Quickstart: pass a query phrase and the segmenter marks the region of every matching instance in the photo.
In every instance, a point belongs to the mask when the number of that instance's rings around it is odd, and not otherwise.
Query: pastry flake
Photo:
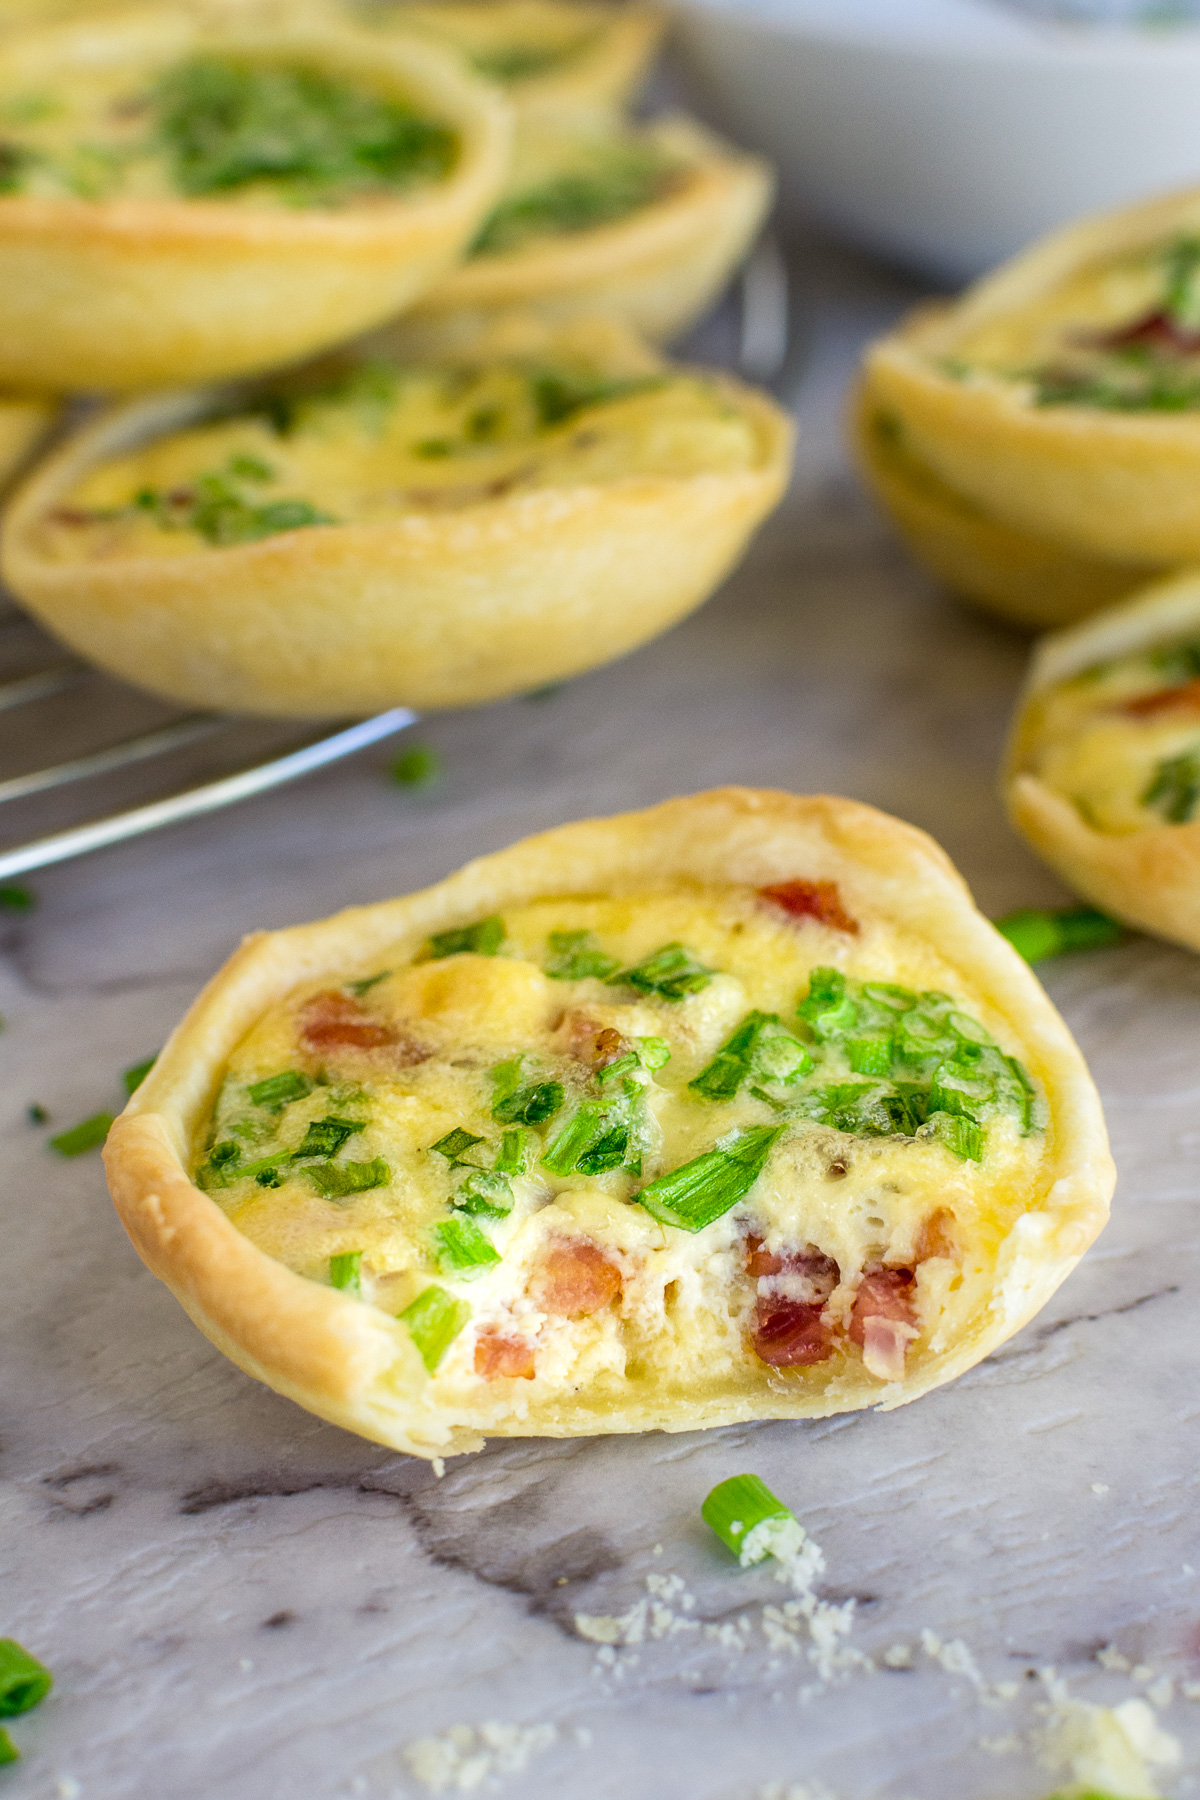
[[[249,941],[198,1001],[112,1131],[106,1154],[114,1200],[137,1247],[205,1332],[244,1368],[328,1419],[425,1457],[476,1448],[488,1437],[688,1429],[755,1418],[814,1416],[913,1399],[984,1357],[1040,1308],[1103,1225],[1113,1177],[1098,1100],[1076,1047],[1028,967],[977,912],[946,857],[918,831],[853,802],[732,789],[554,831],[479,861],[427,892]],[[837,893],[837,915],[781,907],[777,893],[801,883]]]

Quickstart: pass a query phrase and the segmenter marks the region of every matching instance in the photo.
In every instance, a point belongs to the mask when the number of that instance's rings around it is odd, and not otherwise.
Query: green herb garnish
[[[28,1711],[40,1704],[53,1686],[53,1676],[47,1668],[13,1639],[0,1639],[0,1717],[12,1717]]]
[[[391,1180],[391,1171],[387,1161],[380,1157],[366,1162],[327,1163],[307,1165],[303,1171],[324,1197],[336,1199],[386,1185]]]
[[[514,1196],[510,1184],[505,1175],[497,1170],[473,1170],[453,1194],[452,1203],[455,1209],[472,1215],[496,1218],[507,1216],[513,1208]]]
[[[508,1176],[523,1174],[528,1166],[533,1144],[537,1141],[532,1132],[520,1127],[503,1131],[501,1142],[501,1147],[493,1166],[496,1173]]]
[[[647,1185],[634,1198],[660,1222],[695,1233],[725,1214],[748,1193],[759,1177],[783,1126],[746,1128],[731,1133],[713,1148]]]
[[[545,967],[546,974],[554,979],[575,980],[590,978],[606,980],[619,969],[619,960],[600,950],[595,941],[595,934],[587,930],[550,932],[547,942],[551,953]]]
[[[361,1268],[363,1252],[359,1250],[339,1253],[330,1258],[329,1267],[330,1286],[338,1290],[357,1293],[361,1291]]]
[[[1077,950],[1107,947],[1119,942],[1125,935],[1123,926],[1105,914],[1091,907],[1082,906],[1056,909],[1026,909],[1015,911],[995,921],[996,928],[1029,963]]]
[[[63,1157],[74,1157],[103,1145],[114,1122],[113,1114],[106,1112],[100,1112],[69,1129],[49,1139],[50,1146]]]
[[[175,186],[188,196],[215,196],[256,182],[269,181],[295,202],[316,204],[355,190],[403,189],[418,181],[440,179],[451,169],[458,149],[453,133],[393,100],[339,83],[312,67],[263,64],[215,56],[198,56],[176,67],[162,79],[155,95],[158,134],[170,157]]]
[[[794,1520],[792,1511],[771,1492],[760,1478],[752,1474],[743,1474],[723,1481],[711,1490],[701,1506],[701,1517],[733,1554],[742,1560],[747,1538],[763,1522]],[[750,1560],[762,1560],[752,1555]],[[769,1553],[764,1546],[762,1555]]]
[[[450,1345],[472,1317],[470,1305],[437,1285],[430,1285],[423,1290],[412,1303],[398,1315],[400,1322],[404,1323],[429,1373],[434,1373]]]
[[[466,1152],[485,1140],[479,1135],[468,1132],[462,1126],[454,1129],[429,1148],[432,1152],[446,1157],[452,1168],[463,1164]]]
[[[1151,781],[1140,796],[1142,804],[1160,812],[1169,823],[1182,824],[1192,820],[1200,803],[1200,744],[1179,755],[1159,761]]]
[[[21,1754],[7,1730],[0,1726],[0,1766],[8,1765],[19,1761]]]
[[[566,422],[586,410],[660,387],[664,378],[659,376],[604,378],[569,375],[561,371],[536,374],[531,377],[531,393],[541,426],[548,429]]]
[[[293,1154],[294,1159],[309,1157],[319,1158],[328,1160],[334,1157],[350,1137],[364,1129],[363,1122],[331,1117],[308,1123],[305,1137]]]
[[[286,1070],[249,1085],[246,1090],[250,1103],[276,1113],[294,1101],[305,1097],[312,1091],[315,1084],[310,1077],[295,1070]]]
[[[38,1102],[28,1104],[26,1111],[27,1117],[31,1124],[40,1125],[49,1121],[50,1115],[47,1109]]]
[[[520,1084],[521,1058],[514,1058],[498,1064],[493,1070],[493,1095],[492,1116],[503,1124],[532,1126],[543,1123],[560,1111],[565,1099],[565,1090],[561,1082],[553,1080],[524,1085]]]
[[[14,912],[28,912],[34,909],[37,903],[34,893],[23,885],[13,884],[0,885],[0,908]]]
[[[753,1011],[740,1024],[709,1065],[688,1084],[691,1089],[706,1099],[716,1101],[733,1099],[742,1085],[752,1079],[790,1085],[812,1070],[814,1060],[796,1037],[782,1025],[777,1014]]]
[[[470,925],[435,934],[430,937],[428,955],[430,959],[440,959],[456,954],[471,953],[489,956],[497,954],[507,935],[502,917],[494,915]]]
[[[485,78],[504,83],[516,82],[543,74],[573,60],[594,41],[596,33],[588,32],[565,44],[511,43],[479,48],[470,52],[468,59],[472,68]]]
[[[665,945],[631,968],[609,978],[609,984],[629,986],[642,993],[655,995],[674,1001],[702,990],[709,984],[716,972],[701,963],[696,956],[680,942]]]
[[[442,1272],[466,1280],[477,1279],[502,1260],[489,1238],[468,1217],[455,1217],[437,1224],[433,1229],[438,1265]]]
[[[361,998],[379,984],[390,977],[393,971],[385,970],[371,976],[350,981],[345,984],[346,990],[356,998]]]
[[[641,1166],[641,1148],[633,1115],[627,1100],[591,1102],[583,1104],[553,1140],[541,1158],[542,1167],[559,1176],[600,1174],[625,1165],[637,1174]]]
[[[124,1070],[121,1078],[127,1094],[131,1096],[137,1090],[153,1068],[157,1060],[158,1052],[142,1061]]]
[[[270,479],[272,470],[253,459],[234,456],[224,470],[201,474],[189,485],[167,491],[147,488],[139,491],[132,503],[134,511],[146,514],[163,530],[192,530],[219,549],[252,543],[278,533],[319,525],[335,524],[338,520],[301,498],[286,498],[259,502],[245,495],[244,486]]]
[[[495,255],[515,250],[531,239],[551,235],[573,235],[618,220],[661,199],[678,179],[675,165],[656,150],[641,146],[611,146],[594,169],[563,172],[525,191],[502,199],[485,221],[471,248],[471,256]]]
[[[440,777],[442,770],[441,758],[435,750],[428,746],[414,744],[400,754],[391,764],[390,773],[393,780],[401,785],[416,789],[423,789],[432,786]]]

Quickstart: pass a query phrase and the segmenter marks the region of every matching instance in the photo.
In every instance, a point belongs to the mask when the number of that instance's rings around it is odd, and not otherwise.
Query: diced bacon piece
[[[1195,678],[1187,682],[1155,690],[1125,703],[1121,709],[1126,715],[1134,718],[1152,717],[1162,712],[1174,710],[1200,711],[1200,678]]]
[[[756,1355],[764,1362],[774,1367],[809,1366],[828,1360],[833,1348],[831,1330],[824,1318],[822,1304],[805,1304],[789,1300],[765,1298],[758,1301],[753,1342]]]
[[[881,1269],[865,1275],[859,1287],[853,1307],[849,1332],[851,1340],[862,1348],[864,1365],[871,1374],[883,1381],[903,1380],[908,1345],[919,1333],[913,1304],[914,1272],[910,1269],[891,1270]]]
[[[475,1373],[487,1379],[500,1377],[514,1379],[532,1379],[536,1374],[534,1348],[524,1339],[492,1329],[481,1332],[476,1341],[474,1356]]]
[[[346,1048],[373,1049],[392,1043],[395,1035],[386,1025],[369,1017],[357,1000],[333,990],[327,990],[312,997],[305,1005],[302,1016],[301,1035],[306,1046],[314,1050]]]
[[[1200,350],[1200,334],[1180,322],[1165,309],[1154,309],[1131,323],[1105,332],[1087,334],[1080,341],[1101,349],[1115,349],[1136,345],[1142,345],[1179,354],[1194,354]]]
[[[831,881],[813,881],[797,879],[764,887],[758,890],[761,898],[782,910],[790,918],[798,919],[811,918],[819,923],[851,935],[858,935],[859,923],[844,909],[837,884]]]
[[[959,1252],[955,1216],[949,1209],[939,1208],[924,1221],[916,1244],[916,1261],[920,1263],[932,1258],[958,1258]]]
[[[810,1243],[800,1249],[775,1253],[764,1250],[761,1238],[751,1235],[746,1240],[746,1270],[751,1277],[769,1285],[759,1293],[770,1292],[807,1303],[827,1301],[840,1279],[838,1263]]]
[[[535,1301],[545,1312],[567,1317],[589,1316],[604,1309],[621,1296],[623,1284],[621,1272],[596,1245],[584,1240],[563,1239],[551,1245],[534,1273],[531,1286]]]

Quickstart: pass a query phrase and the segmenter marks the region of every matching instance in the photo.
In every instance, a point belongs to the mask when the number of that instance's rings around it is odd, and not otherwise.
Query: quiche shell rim
[[[965,885],[944,852],[924,833],[861,803],[835,797],[729,787],[663,803],[644,811],[565,825],[474,861],[441,883],[406,897],[350,909],[314,924],[249,937],[198,997],[110,1133],[104,1154],[113,1201],[135,1248],[211,1341],[243,1369],[327,1420],[412,1454],[432,1458],[479,1449],[489,1436],[576,1436],[658,1429],[675,1432],[759,1419],[814,1417],[876,1405],[888,1410],[931,1390],[989,1355],[1042,1307],[1104,1225],[1115,1177],[1099,1099],[1080,1052],[1029,966],[976,910]],[[1053,1148],[1041,1181],[1041,1203],[1019,1216],[997,1252],[994,1298],[986,1321],[942,1354],[928,1355],[905,1381],[884,1386],[853,1367],[820,1393],[764,1369],[716,1398],[634,1396],[616,1410],[603,1396],[514,1411],[510,1381],[463,1417],[437,1405],[436,1377],[428,1378],[404,1327],[373,1307],[295,1274],[255,1247],[187,1177],[187,1161],[230,1054],[254,1021],[300,983],[339,978],[409,937],[415,949],[428,935],[534,899],[679,879],[760,885],[795,876],[798,865],[811,877],[840,882],[851,906],[867,896],[889,916],[934,939],[943,955],[964,968],[1005,1020],[1047,1089]]]

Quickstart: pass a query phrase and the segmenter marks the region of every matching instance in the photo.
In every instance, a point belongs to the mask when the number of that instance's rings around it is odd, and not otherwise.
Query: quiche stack
[[[138,394],[67,439],[27,480],[5,516],[4,579],[49,629],[99,665],[172,700],[230,710],[312,716],[477,702],[536,687],[622,654],[685,615],[723,578],[782,491],[790,463],[790,427],[770,401],[721,375],[673,368],[643,341],[671,338],[710,304],[757,230],[771,195],[768,171],[680,119],[634,126],[622,110],[656,45],[662,22],[652,12],[537,0],[392,6],[335,0],[181,0],[126,10],[98,0],[31,0],[0,38],[0,382],[38,390],[0,405],[0,454],[10,472],[53,419],[56,388],[132,390]]]

